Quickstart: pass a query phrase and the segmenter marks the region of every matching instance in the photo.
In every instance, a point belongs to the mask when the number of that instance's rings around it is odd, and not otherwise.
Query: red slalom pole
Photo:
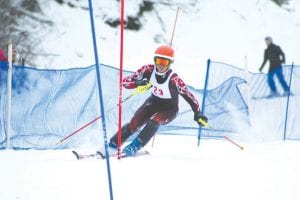
[[[179,7],[177,7],[177,10],[174,24],[172,33],[170,43],[170,45],[172,48],[172,44],[175,32],[177,21],[179,11]]]
[[[240,145],[228,138],[229,137],[224,136],[224,140],[225,139],[238,147],[242,150],[244,150],[244,147]]]
[[[122,158],[121,157],[121,153],[122,133],[122,90],[123,84],[122,86],[123,76],[123,60],[124,34],[124,0],[121,0],[120,3],[121,3],[120,24],[120,64],[120,70],[119,89],[119,104],[118,123],[118,145],[117,143],[118,149],[118,159]]]

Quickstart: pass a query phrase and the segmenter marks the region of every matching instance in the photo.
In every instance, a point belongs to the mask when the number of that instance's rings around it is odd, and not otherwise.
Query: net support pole
[[[100,71],[100,67],[98,57],[97,43],[96,38],[94,21],[93,8],[92,0],[89,0],[89,9],[90,17],[91,29],[93,41],[94,54],[96,67],[96,71],[98,86],[99,100],[102,123],[103,134],[105,150],[106,155],[110,155],[108,153],[108,146],[106,129],[105,114],[103,97],[102,90],[101,80]],[[109,191],[110,196],[110,200],[113,200],[113,195],[112,182],[110,164],[110,160],[109,156],[107,156],[106,161],[108,177]]]
[[[207,61],[207,66],[206,75],[204,87],[202,102],[201,111],[204,116],[205,110],[205,102],[207,91],[208,81],[209,77],[210,65],[211,61],[209,58]],[[200,126],[199,126],[198,133],[198,147],[200,144],[201,135],[202,131],[202,127]]]
[[[286,140],[287,126],[288,119],[289,105],[290,96],[291,90],[292,78],[294,66],[294,63],[292,63],[289,82],[289,87],[287,100],[286,107],[286,113],[285,118],[284,133],[283,139],[284,141]]]
[[[7,82],[7,115],[6,132],[6,148],[9,149],[10,149],[11,145],[10,143],[11,129],[11,111],[12,93],[12,43],[10,42],[8,46],[8,65]]]
[[[244,68],[245,73],[244,78],[246,82],[246,92],[245,97],[247,105],[247,113],[249,117],[250,124],[252,124],[251,120],[250,111],[250,107],[252,104],[251,99],[249,79],[250,80],[249,74],[248,63],[248,58],[246,55],[244,58]],[[247,129],[247,133],[249,134],[250,133],[250,129]]]

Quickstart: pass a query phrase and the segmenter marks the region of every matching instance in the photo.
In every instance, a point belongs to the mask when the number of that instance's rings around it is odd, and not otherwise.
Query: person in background
[[[24,66],[25,64],[25,60],[20,54],[16,48],[13,48],[12,51],[12,62],[16,65],[20,65]]]
[[[123,86],[128,89],[134,89],[144,91],[151,89],[152,93],[137,110],[129,122],[122,127],[122,144],[132,135],[137,132],[139,128],[144,127],[134,140],[127,146],[123,149],[123,153],[128,156],[135,155],[137,151],[144,147],[155,134],[160,126],[167,124],[176,118],[179,109],[178,105],[179,95],[183,97],[185,101],[189,103],[194,114],[194,120],[201,126],[205,126],[207,122],[207,118],[201,113],[197,99],[194,96],[188,89],[180,77],[170,68],[174,60],[174,50],[169,46],[164,45],[157,48],[154,54],[154,64],[149,64],[145,65],[139,69],[133,74],[123,79]],[[111,152],[115,152],[117,149],[118,139],[117,132],[110,140],[109,145]]]
[[[283,73],[282,66],[285,62],[285,55],[281,48],[273,43],[273,41],[271,37],[267,36],[265,40],[267,46],[267,50],[266,48],[264,54],[264,59],[259,71],[262,71],[267,61],[269,61],[270,65],[268,72],[268,84],[271,90],[269,97],[278,96],[280,95],[277,91],[274,80],[274,76],[278,76],[277,77],[279,81],[284,90],[284,94],[282,95],[288,95],[289,93],[289,88],[285,80],[284,79]]]
[[[9,61],[8,60],[7,56],[5,56],[4,52],[1,48],[0,51],[0,61],[5,62]]]
[[[25,59],[21,56],[19,54],[17,50],[18,49],[13,48],[12,51],[12,63],[19,65],[20,65],[24,66],[25,62]],[[7,57],[2,49],[0,49],[0,61],[5,62],[9,61],[8,60],[8,57]]]

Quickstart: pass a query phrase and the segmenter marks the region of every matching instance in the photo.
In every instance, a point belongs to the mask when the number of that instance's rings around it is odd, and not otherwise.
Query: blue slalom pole
[[[294,63],[292,63],[291,72],[291,73],[289,81],[289,88],[287,100],[286,109],[285,121],[284,132],[284,138],[283,138],[285,142],[286,138],[287,124],[288,118],[289,104],[291,89],[292,76],[293,74]]]
[[[203,96],[202,100],[202,104],[201,111],[204,116],[205,110],[205,102],[207,90],[208,81],[209,77],[210,65],[211,61],[209,58],[207,61],[207,68],[205,82]],[[200,145],[200,141],[201,137],[202,128],[203,127],[199,126],[198,133],[198,146]]]
[[[93,14],[93,9],[92,0],[89,0],[89,5],[91,28],[93,40],[94,53],[96,66],[97,80],[98,84],[98,88],[100,108],[102,110],[100,110],[102,118],[102,123],[103,135],[104,139],[105,151],[106,155],[109,155],[108,152],[108,146],[106,128],[105,115],[104,108],[104,104],[102,90],[101,80],[100,71],[100,67],[98,57],[97,45],[95,32],[95,28]],[[113,196],[112,181],[111,175],[110,160],[109,156],[107,156],[106,160],[108,177],[109,187],[110,196],[110,200],[113,200]]]

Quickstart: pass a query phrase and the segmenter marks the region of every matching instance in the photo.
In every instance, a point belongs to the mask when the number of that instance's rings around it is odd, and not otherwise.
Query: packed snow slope
[[[200,1],[190,0],[162,1],[150,1],[150,10],[141,12],[141,8],[146,3],[141,0],[127,0],[125,4],[125,18],[133,17],[140,26],[140,30],[125,30],[124,47],[124,59],[125,69],[134,70],[142,64],[152,62],[154,49],[159,45],[169,43],[173,28],[177,7],[180,8],[173,44],[176,51],[176,67],[181,72],[184,79],[191,77],[195,74],[204,74],[206,61],[209,58],[241,67],[247,66],[252,71],[257,71],[262,62],[265,46],[264,37],[268,35],[272,36],[276,44],[280,45],[285,52],[287,58],[286,63],[291,65],[291,62],[300,63],[300,59],[298,54],[300,29],[300,4],[298,0],[291,0],[288,5],[280,7],[270,0],[249,0],[245,1],[233,0],[229,1],[223,0],[204,0]],[[94,61],[88,5],[87,1],[81,1],[73,2],[72,8],[66,3],[61,5],[54,1],[43,1],[42,10],[55,24],[52,33],[47,35],[42,45],[44,50],[56,56],[38,57],[36,61],[38,67],[55,68],[61,68],[91,65]],[[111,27],[106,22],[113,22],[119,19],[120,1],[93,1],[100,62],[117,67],[119,63],[120,32],[118,25]],[[198,87],[196,80],[191,80],[191,85]]]
[[[111,168],[114,200],[121,200],[159,200],[164,199],[181,200],[185,199],[192,200],[204,199],[209,200],[254,200],[298,200],[300,196],[299,192],[300,184],[300,173],[299,169],[300,161],[300,147],[299,142],[279,142],[263,144],[244,144],[245,150],[243,151],[225,140],[205,140],[197,147],[195,138],[187,136],[158,136],[155,141],[154,148],[145,147],[151,152],[151,156],[138,157],[119,160],[111,158]],[[0,154],[0,171],[1,175],[0,184],[1,191],[0,200],[64,200],[68,199],[77,200],[87,199],[92,200],[109,200],[108,183],[105,161],[94,159],[78,160],[72,155],[71,150],[47,151],[10,151],[2,150]],[[91,153],[92,151],[84,151]]]

